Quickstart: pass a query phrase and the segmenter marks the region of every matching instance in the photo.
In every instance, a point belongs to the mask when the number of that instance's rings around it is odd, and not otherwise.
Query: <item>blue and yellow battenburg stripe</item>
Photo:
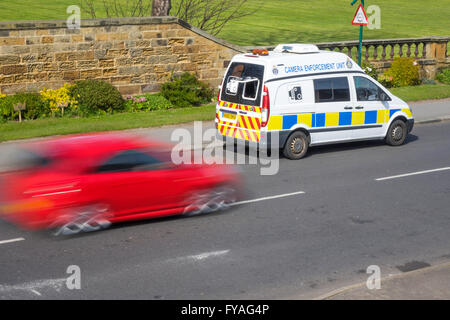
[[[404,109],[377,110],[365,111],[344,112],[324,113],[310,113],[286,115],[275,115],[270,117],[268,125],[268,130],[288,130],[297,124],[304,124],[310,128],[333,127],[359,125],[382,124],[387,123],[394,113],[398,111],[402,111],[406,113],[408,117],[412,117],[410,109]]]

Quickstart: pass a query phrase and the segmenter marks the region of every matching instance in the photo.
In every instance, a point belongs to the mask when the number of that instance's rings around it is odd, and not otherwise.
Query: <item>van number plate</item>
[[[222,114],[222,118],[223,118],[235,121],[236,119],[236,114],[234,114],[223,112]]]

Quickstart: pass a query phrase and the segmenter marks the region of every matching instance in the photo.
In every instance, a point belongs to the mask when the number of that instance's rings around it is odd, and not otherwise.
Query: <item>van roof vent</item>
[[[311,44],[279,44],[274,50],[274,52],[283,53],[295,53],[300,54],[311,53],[315,53],[319,52],[319,48],[315,45]]]

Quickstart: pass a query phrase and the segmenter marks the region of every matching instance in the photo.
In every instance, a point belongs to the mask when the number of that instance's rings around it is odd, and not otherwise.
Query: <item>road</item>
[[[383,180],[376,179],[429,170],[450,167],[450,122],[417,125],[404,146],[390,147],[380,142],[366,142],[311,148],[308,156],[300,161],[280,160],[280,172],[273,176],[262,176],[258,165],[242,166],[248,191],[247,198],[256,201],[236,206],[227,211],[190,218],[174,218],[119,224],[105,231],[61,239],[52,238],[43,233],[28,233],[0,221],[0,299],[114,299],[118,298],[145,299],[282,299],[313,298],[343,286],[367,280],[367,266],[378,265],[383,276],[399,273],[424,266],[450,261],[450,170],[435,171]],[[81,269],[81,290],[66,289],[67,267],[75,264]],[[13,242],[1,242],[9,239],[18,239]]]

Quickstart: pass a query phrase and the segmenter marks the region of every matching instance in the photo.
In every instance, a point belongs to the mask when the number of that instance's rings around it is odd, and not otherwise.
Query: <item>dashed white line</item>
[[[196,262],[197,261],[201,261],[209,258],[214,257],[222,256],[228,254],[230,250],[220,250],[222,251],[217,251],[201,253],[201,254],[185,256],[167,260],[167,262],[177,262],[188,261],[192,261]]]
[[[377,181],[382,181],[387,180],[400,178],[410,176],[424,174],[442,171],[449,170],[450,170],[450,167],[445,167],[443,168],[434,169],[428,170],[415,172],[404,174],[386,177],[375,179]]]
[[[17,238],[13,239],[5,240],[0,241],[0,245],[3,244],[11,243],[20,241],[24,241],[26,239],[22,238]]]
[[[289,193],[272,196],[264,197],[250,200],[246,200],[238,202],[231,204],[232,206],[250,203],[258,202],[263,201],[280,198],[292,196],[306,193],[302,191],[298,191],[298,192]]]
[[[40,280],[24,283],[13,285],[4,285],[0,284],[0,293],[7,293],[21,291],[29,292],[42,297],[42,293],[37,290],[46,290],[51,289],[60,292],[63,286],[67,279],[59,278],[61,279],[50,279]]]

